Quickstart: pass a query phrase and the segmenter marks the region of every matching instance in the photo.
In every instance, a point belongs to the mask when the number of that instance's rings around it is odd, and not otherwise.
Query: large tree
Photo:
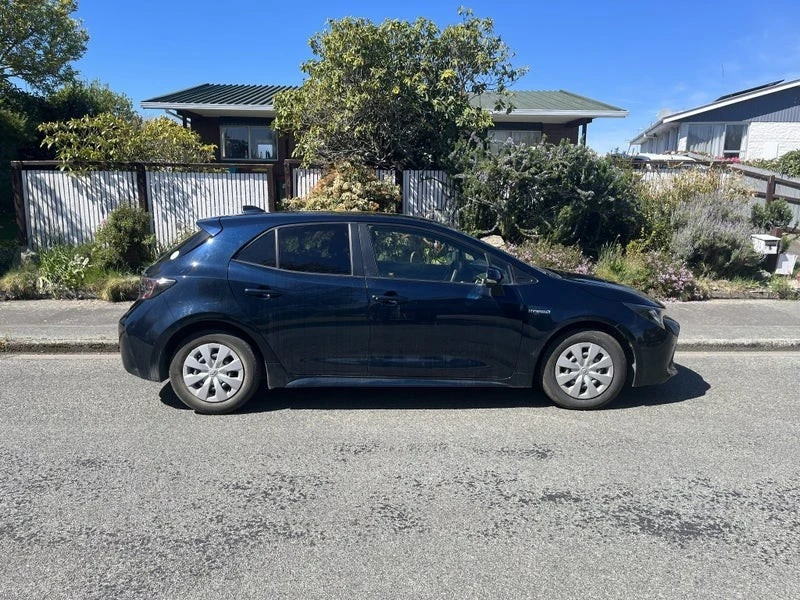
[[[492,19],[479,19],[467,10],[460,10],[462,22],[441,29],[424,17],[415,21],[387,20],[377,25],[363,18],[330,19],[327,29],[311,38],[310,45],[315,57],[301,66],[308,77],[300,88],[281,93],[276,99],[276,129],[294,136],[297,144],[295,154],[308,163],[330,164],[346,160],[393,168],[420,168],[443,165],[458,142],[486,129],[492,122],[487,108],[474,107],[469,100],[487,92],[496,92],[497,104],[488,108],[503,108],[506,88],[526,71],[510,65],[510,49],[494,32]]]
[[[0,81],[8,81],[14,78],[22,80],[36,90],[48,91],[72,79],[75,73],[70,63],[81,57],[85,52],[88,35],[80,22],[70,16],[77,8],[76,0],[0,0]]]

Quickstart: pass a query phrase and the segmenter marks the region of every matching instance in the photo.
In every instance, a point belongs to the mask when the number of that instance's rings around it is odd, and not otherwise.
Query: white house
[[[710,104],[674,113],[664,116],[630,142],[631,146],[638,145],[641,153],[697,152],[716,158],[738,158],[742,160],[773,159],[791,150],[800,149],[800,79],[790,81],[780,81],[722,96]]]

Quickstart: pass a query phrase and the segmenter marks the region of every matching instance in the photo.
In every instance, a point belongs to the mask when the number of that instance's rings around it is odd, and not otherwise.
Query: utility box
[[[751,237],[754,249],[765,257],[765,269],[770,273],[774,273],[778,265],[778,259],[780,252],[780,244],[781,238],[765,234],[753,234]]]

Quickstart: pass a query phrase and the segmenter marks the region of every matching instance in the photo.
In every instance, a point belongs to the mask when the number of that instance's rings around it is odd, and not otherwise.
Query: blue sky
[[[373,20],[429,18],[442,27],[459,21],[457,6],[470,6],[478,17],[492,17],[497,32],[516,54],[513,64],[530,66],[530,72],[514,86],[519,90],[564,89],[627,109],[630,114],[626,119],[600,119],[588,126],[588,144],[602,153],[618,147],[626,150],[629,140],[658,117],[659,111],[685,109],[707,103],[724,94],[776,80],[800,78],[800,4],[799,0],[630,2],[560,0],[556,2],[477,0],[471,2],[352,0],[343,1],[193,0],[141,0],[131,3],[108,0],[79,0],[78,16],[90,34],[88,50],[76,66],[85,80],[97,79],[132,98],[137,107],[142,100],[203,83],[301,84],[300,63],[312,57],[307,39],[324,28],[327,19],[355,16]]]

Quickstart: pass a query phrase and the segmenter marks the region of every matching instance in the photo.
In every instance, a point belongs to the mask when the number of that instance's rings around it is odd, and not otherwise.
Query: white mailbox
[[[754,249],[762,255],[775,254],[775,255],[779,254],[780,244],[781,238],[764,234],[753,234],[751,237]]]

